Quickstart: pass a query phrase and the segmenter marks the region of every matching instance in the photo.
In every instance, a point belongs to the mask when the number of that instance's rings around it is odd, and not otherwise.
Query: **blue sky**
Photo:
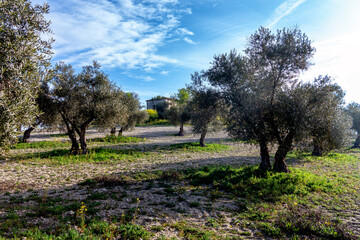
[[[273,31],[280,28],[298,26],[312,41],[317,50],[313,60],[315,65],[300,77],[304,80],[311,80],[320,74],[333,76],[346,92],[346,102],[360,102],[359,86],[360,78],[358,59],[360,55],[360,16],[357,12],[360,8],[360,1],[356,0],[192,0],[33,0],[34,3],[49,2],[51,11],[47,18],[52,21],[55,41],[53,62],[62,61],[69,63],[78,69],[96,60],[103,66],[103,70],[109,74],[110,79],[119,85],[124,90],[138,93],[142,102],[156,95],[169,96],[190,81],[190,73],[208,68],[214,55],[228,52],[235,48],[240,52],[246,47],[246,38],[261,26],[270,27]]]

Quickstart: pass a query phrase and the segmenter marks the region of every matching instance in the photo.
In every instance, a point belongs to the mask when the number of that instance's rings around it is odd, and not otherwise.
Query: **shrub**
[[[149,116],[149,120],[148,120],[149,122],[153,121],[158,120],[159,117],[157,111],[153,109],[149,109],[147,110],[146,110]]]

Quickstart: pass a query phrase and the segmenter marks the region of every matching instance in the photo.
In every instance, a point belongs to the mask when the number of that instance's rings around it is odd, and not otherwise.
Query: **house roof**
[[[152,99],[146,100],[147,102],[152,101],[162,100],[165,99],[173,101],[175,101],[175,99],[171,98],[163,97],[159,99]]]

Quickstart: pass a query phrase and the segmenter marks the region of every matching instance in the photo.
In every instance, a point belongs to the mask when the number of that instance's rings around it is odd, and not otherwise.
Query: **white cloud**
[[[134,75],[128,74],[129,77],[136,79],[142,80],[146,82],[150,82],[155,80],[154,78],[150,76],[140,75]]]
[[[195,42],[187,37],[186,38],[185,36],[184,41],[190,44],[194,44],[192,45],[197,44]]]
[[[282,19],[288,15],[293,11],[299,6],[307,0],[286,0],[286,1],[282,3],[279,7],[277,7],[274,13],[269,22],[271,22],[266,26],[269,28],[273,27],[275,25]]]
[[[169,74],[169,71],[161,71],[160,74],[166,76]]]
[[[175,31],[179,34],[182,35],[189,35],[193,36],[194,34],[194,33],[185,28],[179,28]]]
[[[182,37],[185,35],[194,35],[191,31],[180,27],[180,16],[189,10],[182,9],[177,0],[145,0],[140,2],[133,0],[62,0],[60,3],[55,0],[50,0],[51,10],[50,18],[54,32],[56,41],[54,45],[55,58],[78,66],[82,66],[91,63],[92,60],[96,60],[106,67],[119,67],[132,69],[137,68],[143,68],[148,71],[160,66],[170,63],[175,64],[178,60],[157,54],[158,48],[172,39]]]

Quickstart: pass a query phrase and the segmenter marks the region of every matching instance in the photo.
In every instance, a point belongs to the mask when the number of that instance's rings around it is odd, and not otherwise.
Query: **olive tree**
[[[192,83],[187,87],[191,92],[192,98],[188,105],[190,110],[191,122],[193,129],[193,133],[199,133],[200,135],[199,145],[202,147],[206,147],[205,142],[205,138],[207,133],[211,130],[216,130],[222,125],[221,118],[221,113],[227,113],[223,111],[225,110],[224,105],[217,91],[202,84],[204,75],[195,72],[192,76]]]
[[[167,111],[167,115],[170,123],[176,126],[180,126],[179,132],[178,132],[177,136],[183,136],[185,135],[184,128],[184,124],[189,121],[190,121],[191,117],[190,112],[189,102],[191,99],[191,94],[190,90],[185,88],[182,88],[178,90],[178,93],[171,97],[175,100],[175,104]]]
[[[87,154],[86,132],[91,123],[95,123],[99,125],[111,124],[116,121],[124,108],[125,110],[123,99],[124,93],[109,80],[107,75],[100,69],[100,65],[94,61],[93,65],[85,66],[80,74],[75,74],[72,66],[61,63],[57,64],[54,72],[54,76],[50,82],[51,86],[51,94],[52,100],[67,129],[69,137],[72,143],[71,151],[75,153],[79,152],[79,145],[77,139],[77,135],[79,136],[81,151],[82,154]]]
[[[149,119],[149,115],[148,114],[145,110],[143,111],[141,110],[141,106],[139,98],[137,94],[135,93],[126,93],[124,96],[123,100],[124,106],[125,107],[116,124],[120,126],[119,134],[117,135],[122,136],[123,131],[126,131],[135,127],[136,124],[140,124],[143,123]],[[116,127],[113,127],[111,133],[113,135],[114,135],[116,131]]]
[[[346,108],[347,113],[352,117],[352,129],[356,131],[357,135],[357,137],[354,143],[353,148],[359,148],[360,146],[360,104],[353,102],[352,101]]]
[[[319,77],[312,83],[300,83],[297,78],[301,72],[307,70],[311,64],[310,60],[315,50],[311,45],[311,40],[297,28],[279,30],[274,34],[268,29],[262,27],[249,38],[247,47],[242,56],[234,50],[227,54],[215,56],[211,68],[204,73],[210,85],[217,90],[230,106],[229,115],[227,119],[227,124],[230,134],[237,138],[257,141],[260,147],[261,162],[260,167],[265,170],[271,168],[268,144],[277,142],[277,149],[275,154],[274,169],[280,172],[288,172],[285,160],[287,153],[291,150],[295,143],[311,137],[310,129],[315,130],[311,126],[316,123],[316,119],[321,118],[327,103],[326,99],[331,99],[335,95],[339,96],[339,100],[334,101],[335,108],[340,107],[342,100],[341,89],[328,78]]]
[[[44,15],[49,12],[49,7],[47,4],[41,5],[31,5],[30,0],[2,0],[0,3],[0,150],[9,145],[15,142],[18,128],[32,123],[38,111],[36,105],[35,101],[40,84],[40,80],[44,77],[50,63],[52,39],[46,40],[40,38],[44,35],[51,33],[50,27],[50,22],[45,19]]]
[[[345,94],[338,85],[332,85],[332,89],[328,89],[332,80],[329,76],[319,76],[314,82],[318,89],[312,93],[313,98],[312,102],[318,102],[319,107],[316,109],[316,113],[313,113],[309,126],[309,132],[311,136],[313,149],[312,151],[312,155],[317,156],[321,156],[330,151],[335,149],[339,149],[345,146],[349,140],[351,124],[351,117],[347,114],[342,106],[344,103],[343,99]]]
[[[47,82],[43,82],[40,87],[37,98],[36,99],[36,103],[39,110],[38,114],[36,116],[35,120],[24,132],[22,141],[25,143],[29,143],[30,141],[31,133],[36,127],[40,125],[43,127],[51,127],[55,126],[60,123],[60,117],[58,113],[57,115],[57,110],[51,100],[49,86],[45,83]]]

